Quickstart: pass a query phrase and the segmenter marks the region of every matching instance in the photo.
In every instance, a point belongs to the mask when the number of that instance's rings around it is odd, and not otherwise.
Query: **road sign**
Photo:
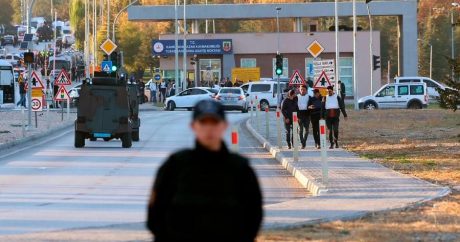
[[[319,77],[316,81],[313,86],[313,88],[321,90],[320,91],[321,95],[325,96],[327,92],[326,88],[329,86],[331,86],[331,83],[326,73],[323,71]]]
[[[55,78],[54,85],[59,85],[57,86],[64,85],[71,85],[71,81],[67,72],[66,72],[63,68],[56,79]]]
[[[301,75],[298,70],[295,70],[289,82],[289,86],[294,86],[307,85],[306,81],[305,80]]]
[[[44,89],[45,87],[38,73],[39,72],[33,71],[31,75],[32,85],[32,89],[37,88]],[[25,82],[25,88],[27,91],[28,87],[28,82]]]
[[[327,60],[314,61],[313,63],[314,67],[314,79],[318,79],[319,77],[322,73],[324,71],[328,77],[331,82],[334,82],[335,80],[335,60],[331,59],[327,59]]]
[[[65,90],[65,85],[64,87],[63,85],[59,87],[58,92],[57,92],[55,97],[55,101],[65,101],[70,100],[70,97],[66,89]]]
[[[43,89],[39,88],[32,88],[32,95],[31,93],[32,97],[40,98],[39,97],[41,98],[43,95]]]
[[[315,39],[307,48],[307,49],[311,55],[315,58],[316,58],[324,51],[324,47],[316,40]]]
[[[38,112],[43,110],[42,101],[42,97],[34,97],[33,99],[32,97],[31,106],[31,110],[34,112]]]
[[[111,72],[112,70],[112,61],[102,61],[101,65],[101,69],[105,72]]]
[[[106,39],[100,47],[107,55],[109,55],[118,47],[114,42],[109,39]]]
[[[161,74],[160,73],[156,73],[154,76],[154,80],[159,81],[161,80]]]

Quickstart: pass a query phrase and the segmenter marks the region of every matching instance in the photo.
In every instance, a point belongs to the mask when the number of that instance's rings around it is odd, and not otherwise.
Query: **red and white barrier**
[[[320,120],[319,124],[320,126],[320,137],[321,153],[322,173],[322,180],[323,184],[327,185],[328,183],[328,169],[327,150],[326,146],[327,148],[326,129],[326,124],[325,120]]]
[[[297,162],[299,159],[299,150],[298,143],[299,139],[298,134],[298,119],[297,112],[293,112],[293,131],[292,129],[293,135],[293,140],[292,144],[293,148],[293,158],[294,162]]]
[[[238,129],[237,127],[233,127],[231,133],[231,143],[232,151],[235,152],[239,152],[239,136]]]

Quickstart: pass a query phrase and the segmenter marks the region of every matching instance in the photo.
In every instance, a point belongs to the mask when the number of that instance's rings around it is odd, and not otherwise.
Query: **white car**
[[[193,88],[190,88],[175,95],[170,97],[166,98],[165,103],[165,110],[172,111],[177,108],[184,108],[188,110],[192,110],[196,103],[202,100],[210,99],[214,99],[217,93],[217,91],[211,88],[207,87],[197,87]]]
[[[392,84],[387,84],[382,87],[373,95],[368,96],[358,99],[359,109],[366,109],[371,110],[379,108],[380,109],[390,109],[399,108],[420,109],[428,107],[428,100],[427,87],[426,83],[390,83]]]
[[[427,87],[427,92],[429,96],[432,100],[436,100],[439,99],[440,95],[438,91],[437,92],[437,88],[444,90],[446,86],[427,77],[396,77],[394,81],[396,82],[394,83],[419,83],[423,82],[426,83]]]
[[[223,105],[226,110],[238,110],[244,113],[248,113],[249,105],[246,97],[250,94],[245,94],[242,88],[236,87],[224,87],[219,90],[219,91],[215,98],[215,99]]]

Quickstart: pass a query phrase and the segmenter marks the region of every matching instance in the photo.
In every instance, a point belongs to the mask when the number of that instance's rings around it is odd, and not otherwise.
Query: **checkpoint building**
[[[186,6],[187,12],[186,17],[191,26],[191,33],[187,34],[187,78],[201,80],[205,79],[218,80],[231,76],[231,69],[239,67],[260,67],[261,78],[273,78],[275,70],[275,57],[277,49],[277,33],[229,33],[201,34],[198,27],[203,21],[212,19],[229,21],[237,19],[243,20],[254,19],[274,19],[280,7],[279,18],[293,19],[293,31],[280,33],[280,52],[283,56],[283,79],[288,79],[296,69],[306,79],[312,79],[312,64],[316,59],[306,49],[314,40],[318,41],[324,49],[316,60],[328,60],[335,59],[335,32],[317,32],[315,27],[309,26],[305,32],[302,21],[334,16],[334,2],[314,2],[309,3],[247,4],[191,4]],[[356,38],[357,54],[353,57],[353,33],[349,31],[340,31],[338,39],[340,55],[338,72],[339,78],[346,86],[346,93],[348,97],[355,96],[353,83],[356,79],[357,98],[365,96],[378,90],[381,85],[381,68],[372,68],[373,56],[380,56],[380,34],[377,30],[372,32],[373,43],[372,52],[370,54],[370,32],[358,30]],[[418,76],[417,21],[417,0],[401,0],[383,1],[372,1],[371,12],[372,16],[395,16],[397,20],[398,39],[397,43],[398,53],[398,76]],[[147,5],[128,7],[128,21],[174,21],[175,11],[174,5]],[[152,55],[161,57],[160,67],[163,71],[164,78],[174,79],[174,34],[165,34],[152,41]],[[338,10],[340,18],[352,16],[353,10],[351,2],[338,2]],[[367,5],[363,2],[356,2],[356,14],[360,17],[368,17]],[[184,19],[184,6],[177,6],[178,20]],[[182,69],[182,51],[183,42],[179,41],[179,69]],[[190,65],[190,59],[196,55],[197,59],[196,66]],[[356,61],[356,70],[352,70],[354,61]],[[179,35],[180,40],[184,37]]]
[[[277,45],[277,33],[224,33],[222,34],[194,34],[188,35],[187,46],[187,76],[190,80],[209,81],[218,81],[231,76],[232,69],[240,67],[245,68],[260,67],[260,77],[264,79],[275,79],[275,60]],[[283,73],[280,79],[287,81],[296,70],[307,80],[315,81],[313,60],[335,60],[335,32],[299,32],[297,33],[280,33],[280,51],[283,56]],[[370,94],[370,79],[372,65],[369,50],[369,32],[358,32],[357,45],[359,46],[357,55],[359,96],[365,96]],[[339,32],[340,49],[339,78],[345,85],[347,96],[353,96],[353,55],[352,32]],[[159,40],[152,40],[152,54],[161,57],[160,68],[163,72],[163,78],[174,79],[175,67],[175,46],[174,35],[161,35]],[[306,48],[316,40],[325,50],[315,59]],[[380,56],[380,32],[373,32],[374,44],[373,55]],[[381,85],[381,70],[372,71],[375,92]],[[179,68],[182,73],[183,49],[183,42],[181,39],[178,44],[179,54]],[[190,59],[196,56],[196,66],[190,64]]]

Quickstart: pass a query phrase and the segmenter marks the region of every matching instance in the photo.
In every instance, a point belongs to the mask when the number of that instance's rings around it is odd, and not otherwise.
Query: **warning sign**
[[[33,90],[35,88],[37,88],[44,89],[44,85],[39,75],[36,71],[33,71],[31,74],[31,81]],[[25,82],[25,88],[27,91],[28,87],[28,82]]]
[[[289,82],[289,86],[294,86],[307,85],[306,81],[305,80],[301,75],[298,70],[295,70]]]
[[[57,93],[56,92],[55,101],[65,101],[70,100],[70,97],[66,89],[65,90],[65,86],[60,86]]]
[[[67,72],[63,69],[62,69],[58,76],[55,80],[54,85],[59,85],[57,86],[64,85],[71,85],[71,81]]]
[[[329,86],[331,86],[331,83],[325,71],[322,71],[322,72],[316,81],[313,86],[313,88],[321,90],[320,91],[321,95],[326,95],[327,91],[326,88]]]

